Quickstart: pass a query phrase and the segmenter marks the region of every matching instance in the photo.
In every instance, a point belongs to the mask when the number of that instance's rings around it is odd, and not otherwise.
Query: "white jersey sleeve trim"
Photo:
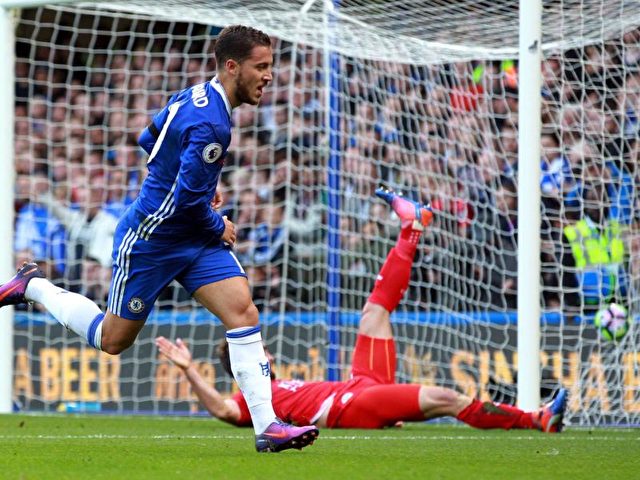
[[[168,107],[169,114],[163,126],[159,136],[147,161],[147,165],[154,159],[158,152],[160,148],[168,130],[170,124],[176,115],[178,110],[180,106],[180,103],[174,103]]]
[[[220,95],[224,101],[229,118],[231,118],[232,112],[232,108],[223,86],[222,86],[216,74],[212,79],[210,83],[213,87]]]

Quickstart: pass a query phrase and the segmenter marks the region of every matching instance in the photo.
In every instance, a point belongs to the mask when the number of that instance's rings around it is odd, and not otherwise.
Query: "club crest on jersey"
[[[202,155],[204,162],[210,164],[216,162],[221,156],[223,149],[221,144],[217,143],[213,143],[206,146],[203,151]]]
[[[144,310],[145,306],[144,302],[140,298],[136,297],[132,297],[127,304],[127,307],[129,311],[136,314],[141,312]]]

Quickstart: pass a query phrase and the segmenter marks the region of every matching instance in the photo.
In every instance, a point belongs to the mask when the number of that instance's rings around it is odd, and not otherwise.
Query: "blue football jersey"
[[[188,88],[172,96],[168,103],[153,119],[152,123],[143,131],[138,140],[139,145],[149,154],[147,165],[148,175],[143,184],[139,196],[132,206],[140,225],[138,232],[143,239],[148,240],[152,234],[159,236],[191,236],[200,234],[212,238],[218,238],[223,234],[225,226],[222,217],[211,209],[210,203],[214,196],[225,157],[231,138],[231,107],[223,88],[215,76],[211,81]]]

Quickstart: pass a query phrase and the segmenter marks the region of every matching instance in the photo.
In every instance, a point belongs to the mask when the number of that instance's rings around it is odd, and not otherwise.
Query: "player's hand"
[[[224,199],[222,193],[218,191],[216,191],[214,197],[211,202],[210,205],[213,210],[216,210],[222,206]]]
[[[191,352],[180,338],[177,339],[175,344],[168,340],[162,336],[158,336],[155,341],[156,345],[161,353],[167,357],[172,362],[181,369],[186,370],[191,365],[192,359]]]
[[[225,223],[225,229],[221,237],[221,240],[231,245],[235,244],[236,238],[236,234],[235,225],[231,221],[227,219],[227,216],[222,216]]]

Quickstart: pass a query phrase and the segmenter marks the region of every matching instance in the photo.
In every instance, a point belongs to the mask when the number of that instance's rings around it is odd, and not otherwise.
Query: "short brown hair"
[[[232,59],[240,63],[247,59],[251,54],[252,49],[256,46],[271,46],[271,40],[269,36],[261,31],[251,27],[240,25],[232,25],[224,28],[220,33],[215,43],[214,50],[217,66],[220,70],[228,59]]]

